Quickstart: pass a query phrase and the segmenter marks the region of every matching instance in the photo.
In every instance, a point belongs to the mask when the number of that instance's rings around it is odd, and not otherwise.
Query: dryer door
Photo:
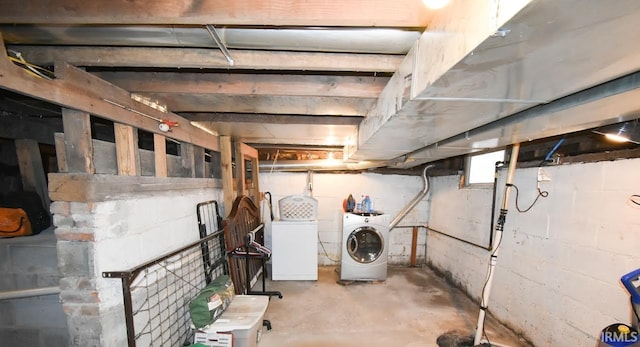
[[[373,227],[363,226],[352,231],[347,240],[346,247],[349,255],[357,262],[365,264],[373,262],[380,257],[384,249],[384,241],[380,232]]]

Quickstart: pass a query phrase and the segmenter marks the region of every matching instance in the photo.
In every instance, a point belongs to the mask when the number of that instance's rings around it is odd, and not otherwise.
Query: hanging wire
[[[546,197],[549,195],[548,191],[543,191],[539,188],[537,188],[538,192],[538,194],[530,206],[525,209],[521,209],[519,206],[518,201],[519,191],[518,187],[514,184],[507,184],[507,187],[511,187],[515,188],[516,192],[515,200],[515,204],[517,211],[521,213],[525,213],[529,211],[536,203],[540,197]]]
[[[44,79],[49,80],[53,80],[54,73],[51,71],[39,66],[30,63],[26,61],[20,52],[12,50],[7,51],[16,56],[14,57],[9,56],[9,60],[15,63],[19,66],[26,70],[26,72],[33,76]]]

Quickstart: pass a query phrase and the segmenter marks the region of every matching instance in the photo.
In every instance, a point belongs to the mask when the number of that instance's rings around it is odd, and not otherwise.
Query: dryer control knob
[[[369,221],[369,218],[365,218],[364,221],[366,223],[370,222]]]

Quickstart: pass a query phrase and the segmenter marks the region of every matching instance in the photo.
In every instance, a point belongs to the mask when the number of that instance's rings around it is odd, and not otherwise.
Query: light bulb
[[[605,136],[607,139],[612,141],[622,143],[631,141],[629,139],[629,138],[619,134],[615,134],[607,133],[609,134],[605,134]]]

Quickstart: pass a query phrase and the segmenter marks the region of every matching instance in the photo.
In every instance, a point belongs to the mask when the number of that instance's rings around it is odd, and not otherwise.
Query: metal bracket
[[[230,54],[230,53],[220,37],[217,31],[213,25],[207,23],[206,28],[207,30],[215,42],[218,47],[229,63],[230,67],[234,65],[234,61]]]

